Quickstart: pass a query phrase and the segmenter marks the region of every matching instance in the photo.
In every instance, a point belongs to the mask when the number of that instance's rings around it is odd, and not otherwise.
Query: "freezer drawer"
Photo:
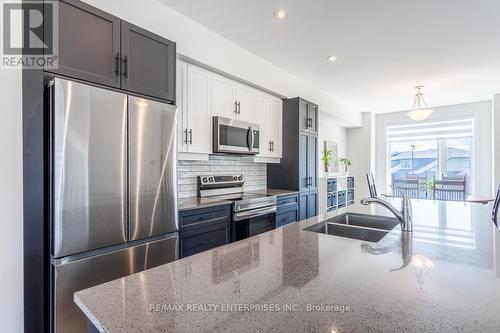
[[[178,258],[178,235],[173,233],[170,237],[124,249],[79,260],[63,263],[52,264],[53,298],[52,322],[55,333],[83,333],[87,331],[86,317],[80,310],[73,300],[73,294],[78,291],[141,271],[174,261]]]
[[[51,124],[52,194],[52,254],[55,258],[126,242],[126,181],[127,167],[126,163],[127,145],[127,95],[61,79],[55,79],[49,89],[51,108]]]
[[[178,229],[177,216],[177,182],[176,178],[177,170],[176,166],[177,160],[176,151],[177,147],[176,140],[176,111],[175,106],[135,97],[129,96],[129,203],[130,221],[129,240],[135,240],[170,232],[174,232]]]

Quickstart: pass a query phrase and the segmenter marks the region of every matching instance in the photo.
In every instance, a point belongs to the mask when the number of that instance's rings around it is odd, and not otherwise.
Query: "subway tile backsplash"
[[[196,161],[178,160],[178,198],[184,198],[198,195],[198,175],[222,175],[243,174],[245,180],[244,189],[246,191],[258,190],[267,188],[267,167],[265,163],[257,163],[251,162],[239,156],[221,155],[211,155],[208,161]]]

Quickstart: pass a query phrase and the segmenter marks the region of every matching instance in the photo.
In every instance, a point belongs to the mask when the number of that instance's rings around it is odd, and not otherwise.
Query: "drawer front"
[[[231,217],[231,209],[229,204],[225,206],[221,206],[201,209],[191,210],[179,213],[179,217],[180,229],[187,229],[205,227],[213,224],[222,222],[226,221],[229,222]]]
[[[276,215],[276,226],[278,227],[283,226],[287,224],[292,223],[297,221],[297,210],[293,210],[295,211],[284,212],[286,213],[281,213]]]
[[[289,196],[281,196],[277,198],[277,206],[285,205],[290,204],[298,204],[298,195],[293,195]]]
[[[229,224],[221,224],[215,227],[211,228],[198,229],[199,233],[192,232],[188,233],[180,233],[180,251],[181,257],[185,257],[208,250],[223,245],[228,244],[230,240]]]
[[[289,211],[298,210],[298,195],[291,195],[293,196],[288,196],[278,197],[277,202],[277,213],[287,212]]]

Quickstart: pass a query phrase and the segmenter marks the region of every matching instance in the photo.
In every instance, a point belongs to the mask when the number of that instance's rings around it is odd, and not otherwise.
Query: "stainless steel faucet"
[[[391,186],[395,190],[401,191],[402,196],[401,207],[401,211],[399,211],[389,203],[377,197],[364,198],[359,202],[363,205],[368,205],[372,203],[378,204],[383,206],[390,210],[400,222],[402,231],[413,232],[413,222],[411,201],[404,193],[401,189]]]

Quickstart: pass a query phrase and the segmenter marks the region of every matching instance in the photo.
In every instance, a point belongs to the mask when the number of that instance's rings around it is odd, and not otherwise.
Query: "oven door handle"
[[[265,208],[261,209],[248,211],[234,214],[234,220],[237,221],[244,219],[255,217],[272,213],[276,213],[276,206],[274,206],[270,208]]]
[[[238,204],[235,208],[235,212],[237,212],[250,211],[250,210],[254,211],[257,209],[267,208],[276,206],[276,202],[275,201],[271,202],[268,202],[270,201],[259,204],[239,205]]]

